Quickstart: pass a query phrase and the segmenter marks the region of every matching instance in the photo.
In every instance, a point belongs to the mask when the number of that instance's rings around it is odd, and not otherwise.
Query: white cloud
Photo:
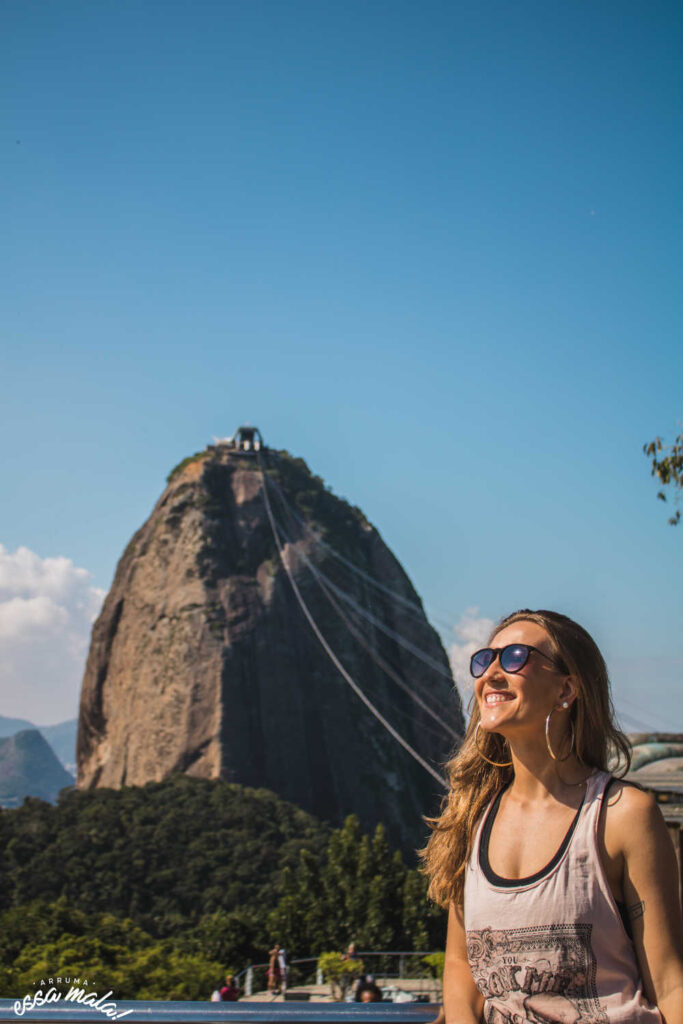
[[[42,558],[23,546],[12,554],[0,543],[0,715],[26,718],[37,724],[48,724],[75,716],[92,623],[99,611],[106,592],[91,585],[91,573],[76,566],[66,557]]]
[[[470,656],[477,650],[486,645],[489,636],[494,625],[494,620],[479,616],[477,607],[469,607],[453,629],[459,641],[450,645],[448,651],[453,675],[463,700],[463,705],[466,706],[472,691],[472,681],[469,671]]]

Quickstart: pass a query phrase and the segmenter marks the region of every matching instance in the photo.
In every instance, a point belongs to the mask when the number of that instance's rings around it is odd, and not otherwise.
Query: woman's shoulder
[[[605,788],[605,803],[609,809],[615,809],[610,813],[619,815],[626,813],[645,814],[650,813],[651,809],[657,807],[657,803],[653,794],[637,783],[615,776],[610,776]]]
[[[634,783],[612,776],[605,789],[604,802],[604,826],[606,839],[612,838],[619,839],[619,846],[627,847],[630,841],[641,835],[645,831],[663,822],[662,815],[654,795]]]

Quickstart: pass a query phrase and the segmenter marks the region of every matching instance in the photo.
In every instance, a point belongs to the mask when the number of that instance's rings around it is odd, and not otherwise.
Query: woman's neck
[[[521,738],[517,738],[510,743],[513,763],[514,776],[509,792],[515,800],[522,802],[533,802],[545,800],[551,797],[564,802],[571,802],[571,794],[577,792],[592,772],[580,763],[574,755],[561,762],[554,761],[550,756],[545,742],[540,743],[535,739],[525,743]]]

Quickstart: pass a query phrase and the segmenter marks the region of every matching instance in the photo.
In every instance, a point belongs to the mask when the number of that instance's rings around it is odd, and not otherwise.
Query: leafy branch
[[[665,446],[659,436],[649,443],[643,446],[643,452],[652,461],[651,476],[656,476],[664,487],[671,487],[675,490],[674,503],[678,505],[681,489],[683,485],[683,433],[680,433],[672,445]],[[677,525],[680,520],[681,514],[680,509],[676,508],[675,514],[668,519],[670,525]],[[661,489],[656,496],[661,500],[666,501],[668,495]]]

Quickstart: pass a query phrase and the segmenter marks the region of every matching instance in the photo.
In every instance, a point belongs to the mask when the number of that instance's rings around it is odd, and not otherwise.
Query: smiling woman
[[[444,987],[446,1024],[520,1022],[575,1022],[644,1024],[683,1021],[682,935],[675,854],[660,812],[651,797],[611,775],[609,765],[629,766],[630,753],[627,741],[614,724],[606,665],[594,641],[582,627],[560,613],[524,610],[508,616],[494,629],[489,644],[471,657],[475,704],[463,747],[448,765],[450,788],[441,816],[430,821],[433,833],[423,854],[432,897],[450,908]]]

